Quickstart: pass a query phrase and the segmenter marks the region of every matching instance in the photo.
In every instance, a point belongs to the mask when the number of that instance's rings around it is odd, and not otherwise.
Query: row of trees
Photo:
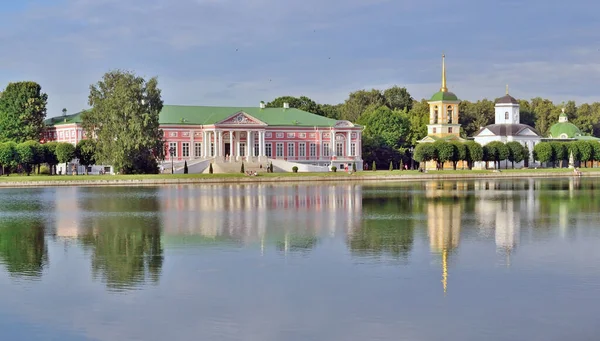
[[[456,169],[458,162],[462,161],[466,162],[469,169],[472,169],[474,163],[479,161],[494,162],[498,168],[501,161],[507,160],[511,162],[514,169],[514,163],[519,163],[528,159],[529,151],[527,147],[517,142],[511,142],[505,143],[498,141],[491,142],[483,146],[473,141],[464,142],[452,141],[454,142],[438,141],[431,143],[424,143],[418,144],[414,151],[414,159],[418,162],[435,161],[437,165],[437,170],[442,170],[445,162],[453,162],[453,169]]]
[[[0,165],[2,173],[7,176],[12,173],[25,173],[29,175],[37,170],[38,175],[41,170],[41,165],[45,164],[48,165],[50,174],[56,174],[56,166],[60,163],[69,163],[73,158],[78,158],[81,164],[87,166],[95,163],[94,156],[95,142],[91,140],[83,140],[75,147],[71,143],[51,142],[44,144],[32,140],[20,143],[10,142],[0,143]]]
[[[587,167],[589,162],[600,161],[600,144],[596,141],[585,141],[563,142],[551,141],[553,142],[542,142],[535,145],[533,152],[535,159],[552,167],[564,167],[572,155],[574,163],[581,163],[585,167]]]
[[[351,93],[342,104],[319,104],[305,96],[300,97],[284,96],[267,103],[267,107],[280,107],[287,101],[290,106],[335,119],[344,119],[366,126],[363,136],[363,159],[370,165],[374,160],[379,168],[385,168],[390,161],[398,164],[401,160],[405,164],[411,160],[408,150],[427,134],[426,126],[429,122],[429,106],[426,99],[415,100],[406,88],[396,86],[383,90],[359,90]],[[519,100],[521,123],[527,124],[539,131],[542,136],[547,136],[550,127],[558,121],[558,117],[563,108],[571,121],[585,134],[600,136],[600,103],[576,105],[574,101],[563,103],[554,103],[549,100],[538,97],[530,100]],[[494,105],[495,100],[484,99],[473,102],[462,100],[459,106],[459,122],[462,126],[461,137],[472,137],[481,127],[494,123],[495,112]]]

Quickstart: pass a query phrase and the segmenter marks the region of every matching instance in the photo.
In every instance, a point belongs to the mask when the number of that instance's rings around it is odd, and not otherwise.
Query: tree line
[[[351,93],[343,103],[335,104],[320,104],[305,96],[298,97],[288,96],[279,97],[267,103],[266,107],[281,107],[285,101],[292,107],[334,119],[343,119],[365,126],[363,134],[363,160],[368,164],[374,162],[382,169],[391,161],[397,164],[401,161],[405,164],[410,161],[409,149],[428,134],[426,126],[429,122],[429,105],[426,99],[415,100],[405,87],[394,86],[388,89],[359,90]],[[584,135],[600,136],[600,103],[576,105],[574,101],[563,103],[554,103],[547,99],[537,97],[530,100],[519,100],[521,123],[533,126],[543,137],[547,136],[551,126],[558,121],[558,117],[564,108],[570,122],[576,125]],[[495,100],[484,99],[473,102],[463,100],[459,105],[461,132],[463,138],[471,137],[482,127],[495,123]]]

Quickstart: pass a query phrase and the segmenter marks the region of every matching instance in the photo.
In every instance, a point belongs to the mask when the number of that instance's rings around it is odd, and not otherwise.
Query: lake
[[[597,340],[600,336],[600,178],[565,178],[549,180],[501,180],[355,183],[307,185],[199,185],[144,187],[55,187],[0,190],[0,329],[5,340],[416,340]]]

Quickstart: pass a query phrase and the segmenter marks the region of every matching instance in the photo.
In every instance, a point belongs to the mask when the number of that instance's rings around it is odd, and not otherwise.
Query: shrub
[[[393,162],[391,161],[390,160],[389,171],[393,171],[394,170],[393,166]]]
[[[40,167],[39,174],[46,175],[50,175],[51,173],[50,169],[47,165],[43,165]]]
[[[298,172],[298,167],[297,166],[293,166],[292,169],[293,172],[296,173]]]
[[[212,163],[210,163],[209,168],[209,174],[213,174],[213,168]]]
[[[184,167],[183,172],[184,174],[188,174],[188,168],[187,161],[184,161]]]
[[[240,172],[243,173],[245,173],[244,164],[242,161]]]
[[[336,166],[332,166],[331,168],[332,172],[337,172],[337,167]]]
[[[352,165],[352,172],[356,172],[357,171],[356,167],[356,163],[354,162]]]
[[[372,171],[376,171],[376,164],[374,160],[372,163]]]

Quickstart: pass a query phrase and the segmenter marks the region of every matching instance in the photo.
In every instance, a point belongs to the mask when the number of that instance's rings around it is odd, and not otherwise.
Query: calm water
[[[3,340],[448,340],[599,340],[600,332],[600,180],[586,179],[483,181],[298,186],[272,185],[7,189],[0,189],[0,328]]]

